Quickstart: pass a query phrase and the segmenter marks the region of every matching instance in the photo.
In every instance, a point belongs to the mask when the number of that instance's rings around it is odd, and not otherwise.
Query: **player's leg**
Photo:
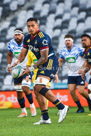
[[[62,122],[65,117],[68,110],[68,106],[64,106],[56,97],[52,92],[52,91],[47,88],[46,86],[50,79],[51,78],[47,77],[39,76],[36,80],[34,89],[35,91],[43,96],[53,103],[58,109],[59,111],[59,116],[60,116],[58,121],[59,123]],[[46,111],[46,115],[48,118],[48,111]],[[45,110],[44,113],[45,115]],[[45,124],[45,119],[44,122]]]
[[[26,117],[27,115],[27,113],[25,105],[25,99],[23,95],[22,84],[21,86],[22,78],[23,77],[18,77],[20,78],[14,78],[14,87],[17,93],[17,96],[18,102],[21,108],[22,113],[17,117]]]
[[[23,92],[21,84],[15,84],[14,86],[16,90],[17,94],[17,99],[19,104],[21,108],[22,113],[17,117],[26,117],[27,115],[27,113],[25,105],[25,99],[23,95]]]
[[[89,109],[91,112],[91,100],[89,96],[87,91],[85,91],[85,80],[82,79],[80,75],[78,79],[78,90],[81,95],[85,98],[86,98],[86,99],[88,103]],[[84,84],[81,84],[82,83]]]
[[[72,97],[72,98],[76,104],[78,108],[77,112],[75,113],[80,113],[84,112],[84,110],[80,102],[79,98],[76,93],[77,81],[77,77],[72,76],[68,76],[68,88],[70,93]]]
[[[30,90],[30,87],[31,81],[28,76],[22,80],[22,89],[24,92],[30,104],[31,116],[36,116],[37,115],[36,110],[36,108],[33,102],[33,98],[32,94]]]
[[[45,120],[48,120],[49,119],[48,108],[47,103],[47,99],[36,91],[35,90],[35,94],[40,108],[41,112],[41,118]]]
[[[88,88],[88,93],[90,100],[91,98],[91,78],[89,79]]]
[[[56,73],[58,69],[58,61],[56,57],[54,56],[50,56],[52,57],[48,58],[48,61],[44,64],[42,69],[39,69],[37,73],[37,77],[35,81],[35,83],[34,90],[38,93],[45,97],[46,98],[51,102],[58,108],[59,112],[59,119],[58,121],[59,123],[63,121],[66,116],[67,112],[69,108],[69,107],[62,104],[56,97],[52,92],[51,90],[50,90],[46,87],[49,81],[53,78]],[[42,123],[48,123],[46,122],[51,120],[42,120]],[[46,110],[46,114],[48,114],[47,112]]]

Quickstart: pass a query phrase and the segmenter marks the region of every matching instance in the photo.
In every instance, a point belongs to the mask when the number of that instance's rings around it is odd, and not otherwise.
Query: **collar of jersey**
[[[67,52],[71,52],[71,51],[75,46],[74,44],[70,50],[66,49],[69,51]],[[67,47],[66,46],[66,48],[67,48]]]
[[[85,52],[86,55],[88,51],[91,47],[90,45],[88,49],[85,49],[84,53]]]
[[[37,35],[40,31],[40,28],[36,33],[36,35],[35,36],[31,36],[31,40],[33,40]]]

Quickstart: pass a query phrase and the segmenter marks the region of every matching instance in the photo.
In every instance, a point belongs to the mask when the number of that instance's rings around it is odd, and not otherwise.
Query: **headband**
[[[73,42],[73,39],[71,38],[67,38],[63,39],[66,41],[69,40]]]
[[[19,34],[23,35],[23,32],[20,30],[16,30],[15,29],[14,34]]]

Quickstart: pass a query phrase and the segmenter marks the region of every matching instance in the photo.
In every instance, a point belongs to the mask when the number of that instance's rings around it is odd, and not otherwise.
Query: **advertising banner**
[[[73,100],[70,94],[68,89],[55,89],[57,90],[52,90],[52,91],[59,100],[64,104],[70,106],[76,106],[76,105]],[[13,108],[19,108],[20,107],[17,100],[17,96],[16,91],[0,91],[0,102],[3,102],[1,105],[0,103],[0,107],[2,107],[4,102],[8,101],[8,102],[12,102]],[[78,94],[80,101],[83,106],[87,106],[88,105],[86,99],[79,94],[77,89],[76,92]],[[33,98],[34,102],[36,107],[39,107],[37,100],[35,99],[33,91],[32,90]],[[26,107],[29,107],[29,103],[27,99],[26,98],[25,94],[24,93]],[[48,102],[48,107],[54,107],[54,105],[50,102]]]

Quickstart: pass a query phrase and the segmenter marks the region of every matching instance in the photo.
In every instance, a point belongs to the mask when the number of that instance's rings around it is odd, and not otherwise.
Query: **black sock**
[[[49,119],[48,110],[44,110],[40,112],[42,113],[41,114],[44,120],[48,120]]]
[[[64,109],[64,105],[57,99],[57,100],[52,103],[58,108],[58,110]]]
[[[33,100],[32,93],[28,94],[26,94],[26,96],[30,104],[34,103],[33,102]]]
[[[25,106],[25,101],[24,96],[22,99],[18,99],[19,104],[21,108],[24,108]]]
[[[81,105],[79,100],[74,102],[77,104],[78,108],[83,108],[82,105]]]
[[[88,103],[90,103],[91,101],[89,97],[87,98],[86,98]]]

